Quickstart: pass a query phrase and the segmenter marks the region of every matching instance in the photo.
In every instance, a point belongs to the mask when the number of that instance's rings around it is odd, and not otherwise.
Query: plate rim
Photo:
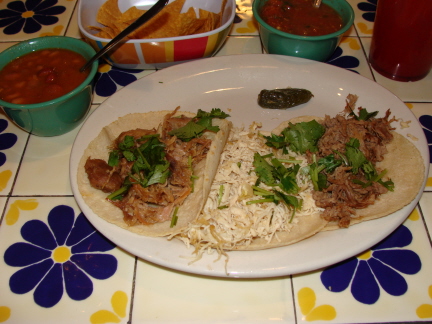
[[[232,269],[227,273],[225,268],[220,266],[216,269],[211,267],[205,268],[193,265],[177,264],[173,265],[170,260],[163,260],[153,256],[144,256],[140,253],[133,252],[127,244],[118,241],[115,236],[120,231],[127,231],[107,222],[109,229],[99,228],[102,219],[97,216],[87,216],[91,211],[82,198],[77,187],[76,178],[76,167],[81,157],[76,155],[78,151],[86,149],[78,147],[81,143],[89,124],[105,109],[115,109],[110,104],[127,93],[130,88],[136,87],[141,83],[157,82],[159,76],[175,74],[179,70],[193,70],[194,67],[218,65],[226,68],[233,61],[249,62],[256,60],[280,62],[285,65],[294,66],[294,70],[298,69],[300,65],[316,65],[323,69],[345,74],[353,79],[359,77],[380,90],[385,92],[399,102],[404,104],[395,94],[374,81],[350,71],[327,64],[299,58],[266,54],[238,54],[236,55],[222,56],[202,59],[176,65],[151,73],[123,88],[107,99],[91,114],[83,124],[76,137],[72,147],[70,158],[70,179],[73,194],[84,215],[101,233],[120,247],[145,260],[163,267],[183,272],[214,277],[251,278],[264,278],[285,276],[319,269],[341,261],[359,253],[363,248],[357,249],[354,255],[352,252],[329,257],[327,262],[297,266],[293,266],[283,269],[263,269],[259,272],[243,270],[237,272]],[[423,148],[421,152],[425,163],[425,178],[420,190],[413,201],[401,210],[406,216],[393,223],[384,236],[370,241],[373,243],[368,248],[373,246],[391,233],[400,225],[415,207],[423,193],[427,178],[427,172],[428,166],[425,154],[429,151]],[[234,256],[239,253],[243,255],[254,255],[256,251],[233,251],[229,254]],[[329,235],[322,232],[306,240],[315,240],[321,236]],[[152,240],[166,241],[166,238],[146,238]],[[360,230],[366,222],[355,225]],[[410,110],[410,112],[415,120],[418,128],[418,120]],[[374,222],[382,222],[384,218],[374,220]],[[427,143],[424,138],[420,138],[420,142]],[[137,234],[126,232],[132,237]],[[291,246],[301,245],[301,241]],[[227,70],[236,70],[234,66]],[[287,247],[280,247],[281,250]],[[178,241],[178,245],[183,243]]]

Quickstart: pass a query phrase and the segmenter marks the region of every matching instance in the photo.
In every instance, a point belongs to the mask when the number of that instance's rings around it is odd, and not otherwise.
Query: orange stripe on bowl
[[[115,63],[124,64],[139,64],[140,60],[136,51],[135,46],[133,43],[125,43],[120,46],[114,51],[109,55],[111,60]]]
[[[141,43],[140,46],[143,56],[145,63],[149,64],[154,63],[162,63],[166,62],[166,58],[165,49],[164,43],[154,42],[150,42],[148,43]]]

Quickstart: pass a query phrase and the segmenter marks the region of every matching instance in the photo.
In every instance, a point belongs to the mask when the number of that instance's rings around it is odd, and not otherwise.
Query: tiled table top
[[[168,270],[137,258],[114,246],[91,228],[77,206],[70,187],[68,175],[69,154],[78,129],[62,136],[47,138],[36,137],[19,129],[0,111],[0,253],[3,257],[0,262],[0,323],[268,323],[360,323],[424,321],[432,323],[432,250],[431,245],[432,213],[432,178],[429,178],[425,191],[417,207],[403,224],[391,236],[393,245],[385,247],[379,245],[364,253],[334,267],[303,274],[270,279],[240,280],[201,277]],[[432,74],[420,81],[412,83],[402,83],[389,80],[379,75],[369,66],[367,58],[372,32],[376,0],[349,0],[355,11],[356,17],[354,26],[343,40],[337,52],[327,63],[351,70],[384,86],[401,98],[420,120],[430,144],[432,140]],[[12,3],[23,10],[1,16],[5,11],[0,12],[0,51],[21,40],[46,35],[65,35],[80,38],[75,11],[77,0],[0,0],[0,10],[5,9]],[[244,53],[263,53],[255,24],[252,18],[251,0],[237,0],[237,17],[229,38],[217,56]],[[94,108],[123,86],[154,71],[146,70],[135,73],[126,70],[114,74],[109,66],[100,66],[101,75],[95,90]],[[20,24],[28,11],[43,2],[59,20],[52,25],[41,21],[32,26]],[[71,255],[65,255],[50,239],[67,221],[71,223],[62,230],[71,234],[67,243],[72,246]],[[394,264],[384,272],[373,266],[374,252],[379,251],[396,255]],[[36,238],[45,250],[30,248]],[[17,22],[12,26],[4,23],[6,18]],[[351,265],[358,266],[356,274],[350,271]]]

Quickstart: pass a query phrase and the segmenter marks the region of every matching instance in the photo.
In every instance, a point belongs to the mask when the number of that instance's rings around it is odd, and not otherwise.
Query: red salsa
[[[281,31],[292,34],[304,36],[319,36],[333,33],[341,29],[343,24],[341,16],[330,6],[322,2],[319,8],[314,8],[312,0],[268,0],[263,6],[260,13],[261,18],[269,25]]]
[[[85,58],[80,54],[70,50],[64,49],[51,48],[32,52],[15,59],[4,67],[0,72],[0,99],[14,104],[33,104],[48,101],[64,95],[76,88],[87,78],[89,71],[81,72],[79,70],[86,62]]]

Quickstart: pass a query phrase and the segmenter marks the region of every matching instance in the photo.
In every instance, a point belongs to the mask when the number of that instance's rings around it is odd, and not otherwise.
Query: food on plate
[[[200,216],[181,232],[173,236],[181,240],[187,245],[195,246],[195,252],[199,258],[207,249],[216,249],[222,254],[227,250],[259,250],[292,244],[311,236],[323,229],[327,222],[320,215],[322,210],[316,206],[312,197],[313,186],[307,174],[303,173],[301,169],[307,166],[307,158],[301,154],[291,153],[287,155],[283,154],[282,150],[276,150],[266,145],[266,141],[259,130],[259,124],[253,123],[249,129],[235,127],[231,130],[229,138],[221,156],[217,174],[214,179],[209,196]]]
[[[292,34],[304,36],[319,36],[334,33],[341,29],[343,24],[342,18],[335,9],[325,3],[321,3],[320,8],[315,8],[312,1],[308,0],[268,0],[262,7],[260,13],[260,17],[269,25],[281,31]]]
[[[180,230],[186,226],[198,216],[206,199],[219,162],[219,158],[232,124],[224,118],[229,116],[219,109],[214,109],[210,112],[199,111],[195,114],[188,112],[178,113],[179,107],[173,111],[164,111],[129,114],[120,118],[102,129],[98,136],[89,144],[80,160],[77,177],[78,187],[83,198],[94,213],[107,221],[138,234],[150,236],[164,236]]]
[[[80,73],[80,68],[86,63],[86,59],[80,54],[67,49],[57,48],[52,48],[34,51],[17,58],[5,65],[0,72],[0,99],[15,104],[33,104],[48,101],[64,95],[75,89],[86,79],[89,74],[89,70]]]
[[[265,108],[276,109],[285,109],[294,107],[308,102],[314,95],[310,91],[306,89],[292,88],[284,88],[282,89],[277,89],[269,90],[265,89],[261,90],[258,96],[258,103],[261,107]]]
[[[213,30],[221,26],[223,11],[227,0],[222,1],[220,12],[216,13],[199,8],[195,11],[194,7],[190,7],[185,12],[181,12],[186,0],[174,0],[165,6],[162,10],[146,23],[131,34],[126,37],[129,39],[148,39],[172,37],[182,36],[203,33]],[[138,18],[146,12],[134,6],[122,13],[118,6],[118,0],[107,0],[98,11],[97,16],[97,22],[104,26],[103,27],[93,26],[88,27],[98,32],[95,36],[105,38],[112,39]]]
[[[317,138],[312,136],[314,144],[308,147],[311,141],[297,141],[297,147],[305,148],[310,164],[310,174],[314,184],[313,197],[318,207],[324,208],[322,217],[329,222],[323,230],[328,230],[348,227],[351,225],[389,215],[409,204],[415,197],[419,191],[424,180],[424,167],[420,152],[407,138],[395,132],[390,123],[397,119],[389,119],[391,110],[387,111],[384,117],[377,118],[377,112],[369,113],[366,109],[359,107],[357,116],[354,109],[357,96],[349,95],[344,113],[333,117],[326,116],[322,118],[307,116],[297,119],[297,125],[312,122],[316,124],[310,129],[292,130],[293,122],[286,122],[280,125],[273,133],[281,135],[270,138],[275,147],[285,147],[291,139],[298,140],[297,135],[302,134],[310,135],[312,130],[316,132],[321,128],[322,135]],[[289,145],[288,150],[294,146]]]

